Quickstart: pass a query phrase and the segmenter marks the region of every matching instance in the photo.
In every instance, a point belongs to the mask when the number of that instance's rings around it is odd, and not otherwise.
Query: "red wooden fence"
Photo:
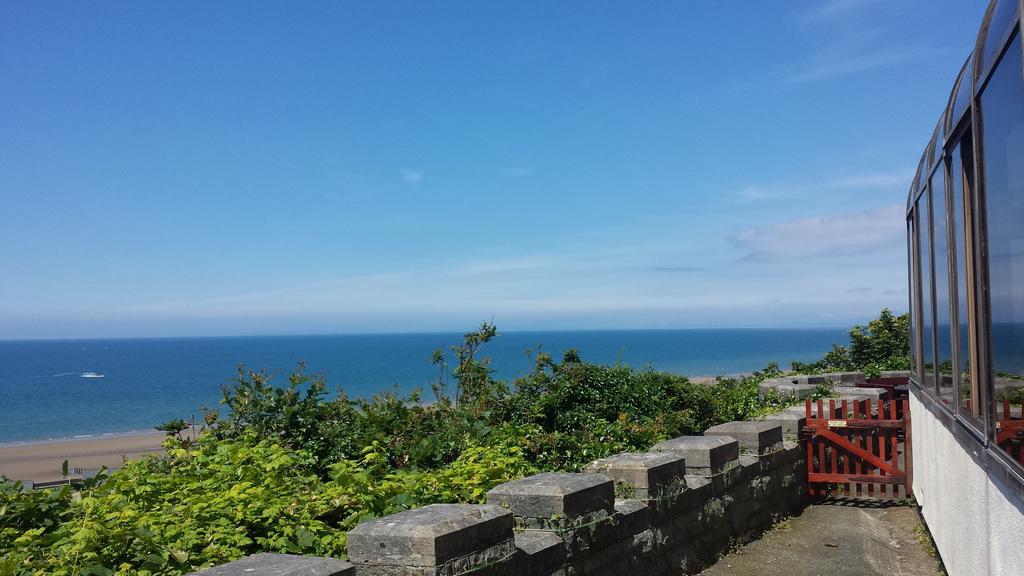
[[[806,422],[803,430],[805,438],[809,491],[812,496],[843,494],[849,496],[890,499],[905,498],[911,494],[912,469],[909,401],[903,398],[898,400],[826,401],[806,401]]]
[[[1018,407],[1014,405],[1008,400],[1003,400],[1001,410],[997,407],[997,423],[996,438],[999,446],[1016,460],[1024,464],[1024,415],[1024,402]]]

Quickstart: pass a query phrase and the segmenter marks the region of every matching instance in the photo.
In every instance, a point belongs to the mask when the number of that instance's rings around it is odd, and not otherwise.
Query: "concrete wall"
[[[715,561],[733,545],[754,539],[781,517],[799,512],[807,503],[806,468],[802,446],[792,438],[784,438],[782,422],[731,422],[709,429],[701,436],[681,437],[661,443],[645,453],[623,453],[591,463],[584,473],[544,473],[500,485],[489,492],[486,505],[436,504],[359,524],[348,536],[349,562],[277,555],[256,555],[203,572],[212,576],[483,576],[608,576],[633,573],[647,575],[692,574]]]
[[[950,576],[1017,576],[1024,573],[1024,502],[988,468],[982,445],[970,438],[958,437],[948,425],[957,426],[956,422],[947,422],[929,410],[929,400],[920,398],[923,393],[912,386],[911,398],[914,494]]]

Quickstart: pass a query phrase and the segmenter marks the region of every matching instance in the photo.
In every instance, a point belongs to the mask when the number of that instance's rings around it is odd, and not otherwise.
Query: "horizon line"
[[[0,343],[31,342],[142,340],[222,339],[229,338],[297,338],[355,336],[403,336],[426,335],[463,335],[473,330],[410,330],[405,331],[355,332],[315,332],[305,333],[299,332],[252,334],[243,333],[227,334],[171,336],[105,336],[16,338],[0,337]],[[807,325],[801,326],[713,326],[663,328],[604,328],[522,329],[498,330],[497,335],[509,333],[552,333],[623,332],[662,332],[700,330],[705,331],[728,330],[758,330],[762,331],[777,330],[841,330],[845,332],[852,330],[854,326],[826,325]]]

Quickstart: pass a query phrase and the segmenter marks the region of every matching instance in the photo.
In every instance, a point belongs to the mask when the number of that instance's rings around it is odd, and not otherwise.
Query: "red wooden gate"
[[[806,422],[803,431],[805,440],[809,491],[812,496],[843,495],[893,499],[911,497],[912,469],[909,401],[904,398],[896,400],[828,401],[806,401]]]

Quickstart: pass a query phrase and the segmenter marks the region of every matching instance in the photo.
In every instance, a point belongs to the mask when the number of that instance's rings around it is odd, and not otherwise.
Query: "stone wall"
[[[860,399],[877,399],[885,391],[880,388],[874,388],[867,384],[867,376],[861,372],[837,372],[812,375],[800,375],[786,376],[764,380],[760,385],[760,396],[762,401],[768,393],[774,393],[786,397],[802,400],[811,397],[820,385],[830,385],[836,387],[839,392],[852,398],[856,396]],[[911,373],[907,371],[882,371],[879,378],[908,378]]]
[[[591,463],[583,473],[545,473],[502,484],[489,491],[485,505],[437,504],[362,523],[348,534],[349,563],[328,559],[260,554],[201,573],[205,576],[457,576],[465,574],[480,576],[552,576],[559,575],[600,576],[633,573],[648,575],[691,574],[714,562],[732,546],[756,538],[777,519],[800,511],[807,504],[806,469],[803,451],[794,436],[784,435],[784,421],[731,422],[708,429],[702,436],[686,436],[662,442],[646,453],[623,453]]]

